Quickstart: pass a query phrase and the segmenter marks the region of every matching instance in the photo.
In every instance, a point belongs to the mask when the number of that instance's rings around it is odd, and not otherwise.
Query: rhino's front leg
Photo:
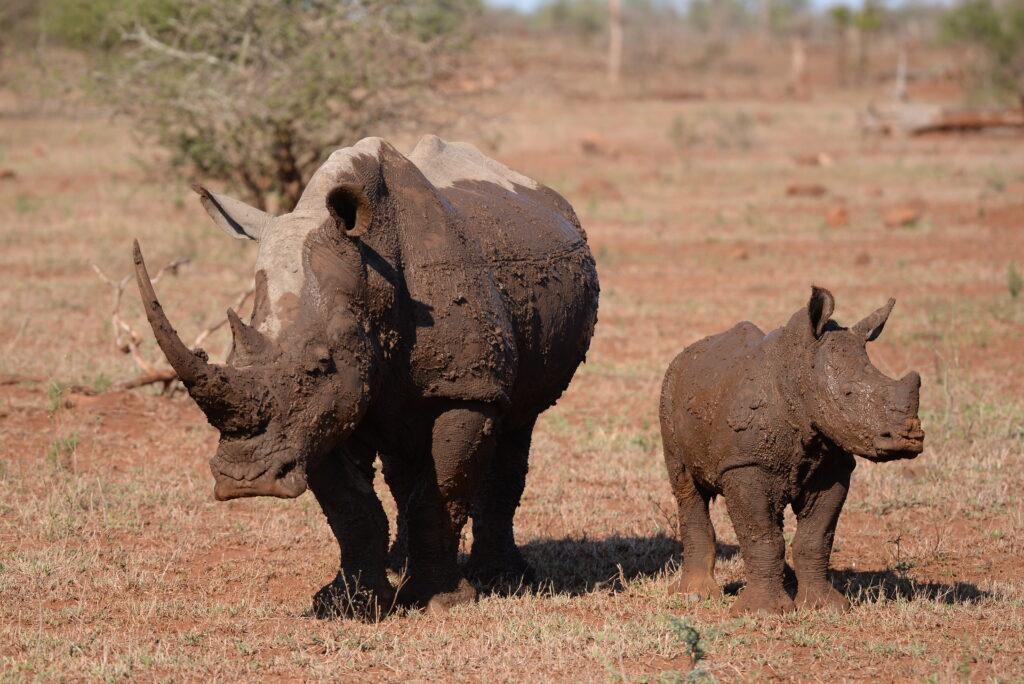
[[[848,491],[851,473],[854,466],[852,456],[835,463],[827,462],[821,465],[806,485],[805,493],[792,505],[797,516],[798,525],[793,544],[793,561],[798,583],[796,603],[801,608],[821,608],[840,611],[850,610],[849,600],[832,586],[828,578],[829,563],[837,522]]]
[[[785,613],[795,608],[793,602],[785,590],[783,582],[785,547],[782,525],[782,516],[785,504],[781,485],[771,474],[754,465],[728,470],[722,477],[722,486],[730,517],[740,542],[747,583],[731,610],[736,613]]]
[[[419,480],[408,501],[408,576],[400,591],[400,599],[405,603],[425,606],[432,611],[443,611],[454,605],[475,600],[476,592],[461,574],[457,562],[461,532],[467,520],[470,504],[481,479],[482,472],[493,453],[495,408],[484,403],[445,401],[434,423],[431,438],[431,456],[426,467],[428,471]]]
[[[395,603],[395,593],[386,576],[386,560],[388,537],[388,522],[382,506],[373,489],[373,454],[352,448],[326,458],[308,471],[309,486],[317,499],[339,544],[341,555],[340,569],[334,581],[324,587],[313,597],[313,612],[318,618],[354,617],[370,621],[379,620],[391,610]]]

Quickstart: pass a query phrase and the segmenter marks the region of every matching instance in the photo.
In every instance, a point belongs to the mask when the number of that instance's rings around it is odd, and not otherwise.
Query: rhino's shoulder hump
[[[687,348],[683,353],[689,356],[700,356],[711,355],[715,360],[720,362],[730,358],[746,356],[759,346],[766,336],[757,326],[745,320],[727,331],[706,337]]]
[[[440,188],[452,187],[461,182],[479,181],[492,183],[514,192],[517,186],[535,190],[540,186],[536,181],[511,169],[497,161],[486,156],[471,144],[463,142],[447,142],[435,135],[425,135],[418,143],[408,157],[434,186]]]
[[[672,363],[668,374],[677,392],[685,387],[694,390],[702,389],[716,395],[729,393],[737,382],[751,374],[751,370],[757,367],[762,343],[765,337],[761,330],[749,322],[743,322],[724,332],[704,338],[686,348]]]

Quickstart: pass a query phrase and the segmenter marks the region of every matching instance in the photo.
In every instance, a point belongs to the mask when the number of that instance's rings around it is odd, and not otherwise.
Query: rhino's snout
[[[305,470],[297,460],[289,460],[275,461],[268,467],[261,469],[257,468],[254,475],[252,464],[232,464],[220,462],[216,458],[210,466],[216,481],[214,492],[215,499],[222,501],[238,498],[258,496],[271,496],[281,498],[294,498],[305,492],[307,485]]]
[[[923,451],[924,434],[919,420],[916,416],[908,418],[900,430],[891,432],[886,432],[876,437],[873,442],[876,454],[874,460],[881,461],[910,458],[914,458]]]

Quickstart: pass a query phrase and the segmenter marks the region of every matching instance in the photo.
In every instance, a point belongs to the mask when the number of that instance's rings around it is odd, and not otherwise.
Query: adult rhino
[[[426,136],[407,158],[379,137],[334,152],[312,178],[293,212],[275,217],[230,198],[196,188],[208,213],[230,236],[258,241],[253,315],[249,325],[228,311],[234,343],[225,365],[211,364],[202,350],[188,350],[161,310],[136,241],[134,256],[141,297],[157,341],[190,394],[222,437],[211,463],[217,500],[251,496],[296,497],[311,488],[342,548],[338,577],[314,596],[314,614],[378,617],[397,604],[443,609],[476,597],[456,563],[461,531],[471,513],[474,542],[466,575],[486,580],[501,575],[529,575],[530,569],[514,543],[513,518],[524,487],[531,434],[538,415],[556,402],[586,354],[596,321],[599,284],[585,235],[570,205],[557,193],[487,157],[470,145]],[[374,459],[381,458],[385,479],[399,507],[398,534],[391,555],[391,567],[406,565],[406,580],[397,593],[387,578],[389,526],[373,487]]]

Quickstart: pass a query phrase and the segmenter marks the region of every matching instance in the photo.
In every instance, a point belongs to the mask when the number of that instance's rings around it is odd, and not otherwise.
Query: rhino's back
[[[499,268],[511,266],[525,261],[546,262],[577,250],[586,250],[585,236],[571,207],[558,193],[488,157],[468,143],[446,142],[434,135],[423,137],[408,157],[460,217],[462,233],[478,247],[482,255],[494,266]]]
[[[513,357],[511,378],[507,392],[513,412],[527,418],[550,406],[561,395],[587,350],[596,320],[598,289],[596,269],[584,233],[570,205],[559,194],[483,155],[473,146],[463,143],[447,143],[434,136],[425,136],[408,157],[446,202],[449,219],[455,222],[473,263],[464,264],[468,268],[482,267],[488,272],[475,280],[477,287],[492,287],[504,311],[488,319],[506,322],[511,343],[502,358]]]
[[[666,373],[662,388],[661,415],[664,436],[670,449],[701,482],[715,484],[722,460],[730,455],[720,449],[737,432],[746,430],[744,406],[756,402],[757,398],[745,396],[756,392],[766,336],[758,327],[749,322],[743,322],[725,332],[705,338],[689,346],[674,359]]]

